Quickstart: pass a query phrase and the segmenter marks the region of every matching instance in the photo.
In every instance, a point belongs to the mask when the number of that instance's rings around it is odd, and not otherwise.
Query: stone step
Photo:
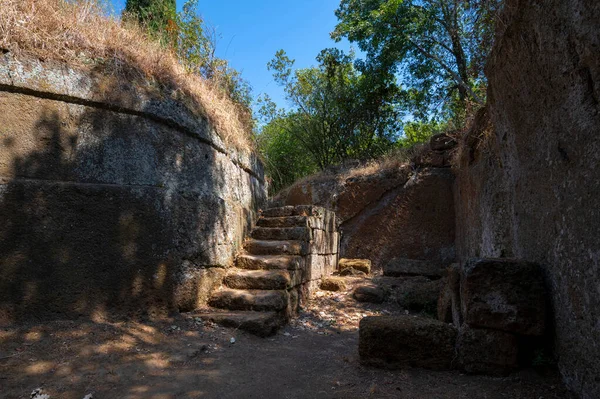
[[[275,334],[279,328],[285,324],[285,319],[280,313],[274,312],[237,311],[230,311],[228,312],[217,312],[193,314],[193,316],[198,317],[204,320],[208,320],[223,326],[227,327],[240,329],[261,337],[267,337]]]
[[[237,257],[236,262],[236,266],[241,269],[254,270],[297,270],[302,268],[304,260],[301,256],[281,255],[256,255],[242,254]]]
[[[437,262],[402,258],[393,258],[384,268],[383,275],[391,277],[420,276],[424,276],[433,279],[438,279],[442,277],[444,273],[444,269]]]
[[[325,212],[328,212],[324,208],[316,206],[308,205],[299,205],[295,206],[287,206],[265,209],[261,214],[262,217],[276,217],[299,216],[312,216],[321,215]]]
[[[305,227],[288,227],[282,228],[276,227],[272,228],[268,227],[256,227],[252,232],[252,238],[259,240],[291,240],[310,241],[311,236],[309,228]]]
[[[280,228],[293,227],[304,227],[308,225],[308,218],[305,216],[285,216],[283,217],[262,217],[257,221],[257,226],[262,227]]]
[[[307,255],[307,243],[300,241],[286,240],[288,241],[258,240],[253,239],[246,242],[245,247],[248,253],[255,255]]]
[[[270,208],[262,211],[261,216],[264,217],[277,217],[292,216],[294,213],[295,207],[293,206],[284,206],[282,207]]]
[[[289,270],[251,270],[235,269],[228,272],[223,281],[227,287],[237,289],[273,290],[283,290],[292,287],[292,281]]]
[[[234,310],[274,311],[281,311],[287,308],[289,297],[287,291],[281,290],[251,290],[229,289],[223,289],[214,293],[209,300],[209,305],[216,308]]]

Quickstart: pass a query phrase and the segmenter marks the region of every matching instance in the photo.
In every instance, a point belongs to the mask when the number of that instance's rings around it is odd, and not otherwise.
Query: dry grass
[[[166,90],[179,92],[201,108],[222,138],[228,143],[240,149],[250,148],[251,115],[246,108],[230,99],[228,95],[219,85],[218,80],[208,81],[196,75],[186,72],[173,53],[151,39],[136,24],[126,24],[115,18],[108,17],[106,11],[97,0],[0,0],[0,47],[16,54],[31,55],[42,59],[61,61],[76,67],[89,67],[90,62],[105,69],[105,73],[129,75],[133,72],[146,81],[156,82]]]

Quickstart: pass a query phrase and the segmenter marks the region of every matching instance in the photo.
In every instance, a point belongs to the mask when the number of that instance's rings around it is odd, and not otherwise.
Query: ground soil
[[[553,369],[524,370],[505,378],[464,375],[457,371],[437,372],[415,369],[390,371],[364,367],[358,363],[358,322],[366,315],[406,312],[389,302],[381,305],[356,303],[350,293],[353,287],[365,281],[359,278],[351,278],[348,291],[339,293],[319,291],[296,319],[272,338],[259,338],[238,330],[223,328],[202,321],[191,314],[183,314],[170,319],[148,322],[110,322],[101,320],[57,321],[0,328],[0,398],[29,398],[32,391],[39,387],[53,399],[81,399],[92,392],[94,399],[115,398],[343,398],[441,398],[532,399],[571,398]]]

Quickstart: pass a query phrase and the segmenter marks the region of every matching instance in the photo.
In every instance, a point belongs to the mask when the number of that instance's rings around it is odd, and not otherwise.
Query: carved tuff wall
[[[230,265],[266,196],[262,165],[252,152],[235,150],[223,142],[207,120],[175,93],[165,93],[147,83],[133,83],[128,79],[72,69],[65,65],[35,60],[17,60],[8,53],[0,57],[0,321],[11,321],[32,317],[74,317],[99,313],[120,313],[158,315],[183,307],[199,305],[206,301],[211,290],[220,283],[224,268]]]
[[[370,259],[376,269],[383,269],[393,258],[418,259],[432,261],[441,268],[451,263],[455,259],[454,238],[455,220],[453,198],[453,175],[450,169],[443,167],[431,167],[428,161],[413,167],[407,166],[378,170],[353,176],[341,174],[324,174],[297,183],[277,195],[272,202],[277,205],[298,205],[315,204],[334,211],[339,222],[341,235],[340,257]]]
[[[489,82],[489,118],[492,128],[483,143],[476,143],[486,118],[483,112],[479,116],[479,126],[471,132],[470,145],[462,155],[456,184],[457,250],[460,259],[472,257],[514,257],[543,264],[551,293],[554,315],[556,351],[561,371],[568,386],[585,398],[600,398],[600,181],[598,168],[600,159],[600,3],[593,0],[560,1],[511,0],[506,2],[498,38],[487,71]]]

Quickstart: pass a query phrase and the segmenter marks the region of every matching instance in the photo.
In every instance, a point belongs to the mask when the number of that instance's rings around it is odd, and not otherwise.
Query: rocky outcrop
[[[439,270],[455,260],[454,235],[455,221],[452,188],[454,175],[448,168],[436,167],[424,167],[420,164],[413,167],[407,165],[345,174],[319,175],[300,182],[279,194],[272,201],[278,205],[315,204],[331,209],[336,213],[340,224],[341,240],[341,256],[348,258],[362,258],[371,259],[374,269],[380,270],[395,258],[403,258],[431,261]],[[428,153],[444,154],[448,158],[448,151],[432,151]]]
[[[168,92],[147,83],[75,69],[58,63],[28,59],[17,59],[7,52],[0,57],[0,230],[0,319],[8,321],[30,318],[93,316],[99,314],[162,315],[179,308],[192,308],[205,303],[212,289],[220,283],[226,267],[230,265],[266,196],[262,165],[251,151],[236,149],[222,140],[203,115],[176,92]]]
[[[600,328],[598,313],[600,306],[600,195],[600,180],[598,170],[600,159],[600,4],[593,0],[560,1],[508,0],[505,5],[497,40],[487,70],[489,93],[487,110],[480,113],[476,124],[463,145],[457,168],[456,200],[457,226],[457,253],[462,260],[472,257],[513,257],[542,265],[554,312],[555,350],[561,371],[568,386],[585,399],[600,397]]]

